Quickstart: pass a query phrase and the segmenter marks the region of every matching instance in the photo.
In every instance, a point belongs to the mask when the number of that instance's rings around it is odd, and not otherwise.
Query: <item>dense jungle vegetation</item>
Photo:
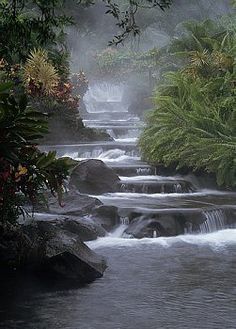
[[[180,66],[174,71],[164,74],[162,85],[158,87],[154,94],[153,99],[156,108],[148,114],[147,125],[140,139],[140,145],[145,159],[154,164],[174,165],[178,168],[189,167],[195,170],[202,170],[216,174],[218,184],[234,188],[236,184],[236,101],[235,88],[236,70],[235,66],[236,46],[236,29],[235,15],[227,16],[216,21],[208,20],[201,22],[188,22],[183,24],[185,30],[181,37],[172,40],[171,44],[166,49],[166,55],[162,56],[162,61],[171,59]]]

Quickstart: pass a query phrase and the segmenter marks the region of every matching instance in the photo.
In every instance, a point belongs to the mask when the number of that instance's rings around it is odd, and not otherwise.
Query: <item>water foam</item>
[[[102,238],[92,241],[86,243],[89,247],[93,249],[113,247],[136,247],[144,245],[155,245],[167,248],[171,247],[176,244],[184,243],[198,246],[202,246],[206,245],[217,251],[225,248],[230,245],[236,245],[236,229],[228,229],[206,234],[190,235],[184,235],[172,237],[145,238],[141,239],[127,239],[116,237],[110,236]]]
[[[177,193],[156,193],[150,194],[142,193],[122,192],[116,192],[114,193],[108,193],[104,195],[102,195],[106,198],[110,198],[110,199],[114,198],[127,199],[150,198],[167,198],[165,197],[172,198],[176,198],[176,197],[180,198],[189,197],[189,193],[181,193],[183,192]],[[227,195],[228,196],[232,194],[232,196],[236,196],[236,193],[232,193],[214,190],[199,190],[201,191],[193,192],[192,191],[191,196],[219,196],[223,196]],[[210,204],[212,203],[205,202],[205,204]]]
[[[184,177],[180,176],[168,176],[150,175],[146,175],[141,176],[130,176],[132,177],[126,176],[120,176],[121,181],[125,181],[129,182],[136,181],[150,181],[157,180],[155,181],[169,180],[173,181],[180,180],[184,180]]]
[[[78,152],[67,152],[62,155],[62,157],[69,157],[75,160],[80,161],[88,159],[98,159],[103,161],[107,163],[108,162],[121,162],[128,163],[136,161],[140,161],[140,157],[139,156],[135,156],[136,152],[135,150],[131,151],[127,151],[119,149],[113,149],[105,151],[101,148],[95,148],[91,151],[86,151],[78,155]]]
[[[115,142],[125,143],[129,142],[127,143],[136,143],[138,139],[137,137],[125,137],[123,138],[114,138]]]

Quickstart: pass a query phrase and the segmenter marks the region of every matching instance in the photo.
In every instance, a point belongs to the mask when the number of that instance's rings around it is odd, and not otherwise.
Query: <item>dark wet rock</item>
[[[93,194],[97,194],[97,195],[109,192],[115,192],[118,187],[119,178],[117,174],[110,168],[104,163],[100,160],[92,159],[88,159],[90,160],[85,160],[80,162],[74,169],[71,175],[70,180],[70,186],[75,186],[80,192],[84,193]]]
[[[102,204],[98,199],[85,195],[83,195],[72,189],[70,191],[66,192],[63,196],[63,207],[59,207],[58,201],[55,197],[49,196],[48,207],[49,208],[38,208],[38,210],[43,210],[50,213],[63,215],[80,216],[92,213],[94,209]]]
[[[89,216],[87,217],[65,216],[61,215],[49,214],[35,214],[35,220],[40,223],[40,222],[44,222],[44,225],[53,225],[61,229],[77,235],[82,241],[89,241],[97,239],[99,237],[105,237],[106,233],[105,229],[98,223]]]
[[[84,195],[72,189],[63,195],[63,207],[59,207],[57,198],[50,196],[49,195],[48,208],[42,207],[38,207],[37,210],[38,214],[35,215],[37,220],[48,221],[64,229],[76,234],[84,241],[94,240],[98,237],[104,236],[106,235],[105,226],[102,225],[103,221],[102,217],[103,215],[102,211],[97,210],[103,205],[98,199]]]
[[[212,207],[207,209],[196,209],[185,211],[170,209],[169,213],[149,214],[143,214],[131,213],[129,216],[130,223],[128,227],[125,231],[125,233],[135,238],[155,237],[166,236],[164,237],[181,235],[187,233],[208,233],[222,229],[235,227],[236,221],[236,212],[234,207],[228,207],[218,208]]]
[[[189,193],[195,191],[196,191],[196,189],[190,181],[179,179],[174,180],[162,179],[163,180],[155,181],[121,181],[120,184],[120,190],[121,192],[142,193],[150,194],[157,193]]]
[[[110,231],[115,227],[120,224],[120,218],[118,212],[118,208],[114,206],[108,206],[102,205],[98,207],[97,207],[94,212],[93,215],[95,219],[95,221],[101,225],[105,230],[109,232]]]
[[[101,141],[113,141],[113,139],[106,131],[92,128],[87,127],[83,127],[77,131],[76,138],[76,140],[82,142]]]
[[[68,231],[56,230],[54,232],[50,232],[47,240],[45,244],[45,258],[42,264],[45,271],[59,278],[76,280],[81,283],[89,283],[98,278],[102,277],[107,266],[105,260],[87,247],[75,234],[68,234]],[[45,234],[49,233],[48,232],[47,228],[44,233]]]
[[[175,168],[179,167],[177,163],[173,163],[168,166],[167,167],[163,165],[159,164],[155,166],[155,171],[157,175],[164,176],[172,176],[177,175],[186,176],[187,179],[191,182],[193,186],[200,188],[205,188],[218,189],[219,187],[217,184],[216,178],[214,174],[212,173],[208,173],[203,170],[193,170],[193,168],[186,167],[182,167],[178,169]]]
[[[172,236],[179,235],[184,233],[184,225],[181,224],[181,221],[176,218],[169,215],[162,215],[155,217],[144,215],[134,219],[126,230],[125,233],[134,237],[135,238],[141,238],[157,236]]]
[[[40,264],[43,257],[43,240],[41,236],[37,235],[32,236],[27,233],[22,226],[13,226],[10,224],[5,224],[0,226],[0,235],[1,239],[0,246],[0,258],[1,270],[5,269],[17,269],[22,267],[26,267],[29,269],[34,268]]]
[[[99,141],[112,141],[113,139],[108,133],[102,130],[91,128],[85,127],[83,122],[81,118],[74,120],[66,120],[65,117],[54,113],[54,115],[50,118],[49,122],[50,132],[41,142],[45,144],[65,144],[86,142]]]
[[[16,227],[9,226],[1,229],[0,259],[1,269],[6,268],[29,270],[59,279],[71,279],[81,283],[88,283],[103,275],[106,268],[106,261],[87,247],[76,234],[72,233],[68,230],[61,229],[59,226],[52,222],[44,221],[36,221],[28,225],[24,225]]]
[[[68,219],[66,220],[65,220],[60,224],[61,228],[62,228],[67,231],[77,235],[82,241],[88,241],[95,240],[99,237],[103,237],[106,235],[106,231],[99,225],[93,222],[94,223],[82,221],[78,220]]]

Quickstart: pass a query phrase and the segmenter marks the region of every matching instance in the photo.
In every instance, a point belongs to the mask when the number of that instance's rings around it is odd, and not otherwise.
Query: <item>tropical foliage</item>
[[[6,59],[10,64],[15,63],[19,63],[25,60],[31,50],[38,47],[49,48],[55,52],[57,51],[57,47],[63,47],[63,42],[64,27],[72,24],[71,18],[61,12],[63,5],[63,1],[59,0],[12,0],[8,1],[2,0],[0,3],[0,56]]]
[[[161,163],[166,165],[175,164],[178,169],[185,166],[195,169],[215,173],[219,185],[236,186],[236,72],[235,67],[236,49],[236,33],[227,25],[219,31],[217,23],[209,22],[188,24],[187,35],[173,43],[171,50],[175,49],[178,54],[184,55],[184,67],[180,70],[165,75],[165,83],[154,93],[154,100],[155,108],[149,115],[146,129],[141,137],[140,144],[144,157],[153,163]]]
[[[148,72],[157,66],[159,57],[159,51],[155,48],[149,51],[145,52],[140,52],[128,50],[118,50],[114,48],[108,48],[99,53],[95,55],[96,64],[94,68],[93,66],[94,72],[100,78],[107,78],[112,79],[112,77],[118,80],[122,81],[126,81],[130,74],[144,74]]]
[[[31,51],[29,56],[24,67],[24,83],[30,93],[42,95],[49,95],[53,93],[57,86],[59,81],[59,77],[53,65],[49,61],[48,56],[46,50],[41,49]]]
[[[56,152],[42,153],[36,146],[37,140],[42,137],[47,131],[47,123],[45,119],[45,115],[34,110],[27,104],[26,96],[22,95],[18,101],[10,92],[11,84],[1,84],[0,87],[0,185],[0,223],[9,221],[15,223],[18,216],[23,210],[22,205],[24,204],[23,200],[30,202],[33,207],[43,189],[48,189],[54,194],[58,196],[60,205],[62,202],[63,181],[68,175],[70,166],[67,159],[56,159]]]

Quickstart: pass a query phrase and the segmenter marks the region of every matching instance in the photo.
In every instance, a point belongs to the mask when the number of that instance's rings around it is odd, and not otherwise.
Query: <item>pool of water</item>
[[[67,329],[134,329],[138,328],[147,329],[181,329],[186,328],[203,329],[235,329],[236,317],[236,287],[235,283],[236,271],[236,230],[226,230],[204,235],[189,235],[171,238],[132,240],[109,237],[89,243],[90,247],[107,257],[109,267],[104,276],[92,284],[79,288],[68,289],[67,287],[49,284],[35,278],[29,277],[11,281],[7,278],[7,284],[1,279],[1,304],[0,311],[1,321],[0,328],[9,329],[44,329],[48,328]]]

